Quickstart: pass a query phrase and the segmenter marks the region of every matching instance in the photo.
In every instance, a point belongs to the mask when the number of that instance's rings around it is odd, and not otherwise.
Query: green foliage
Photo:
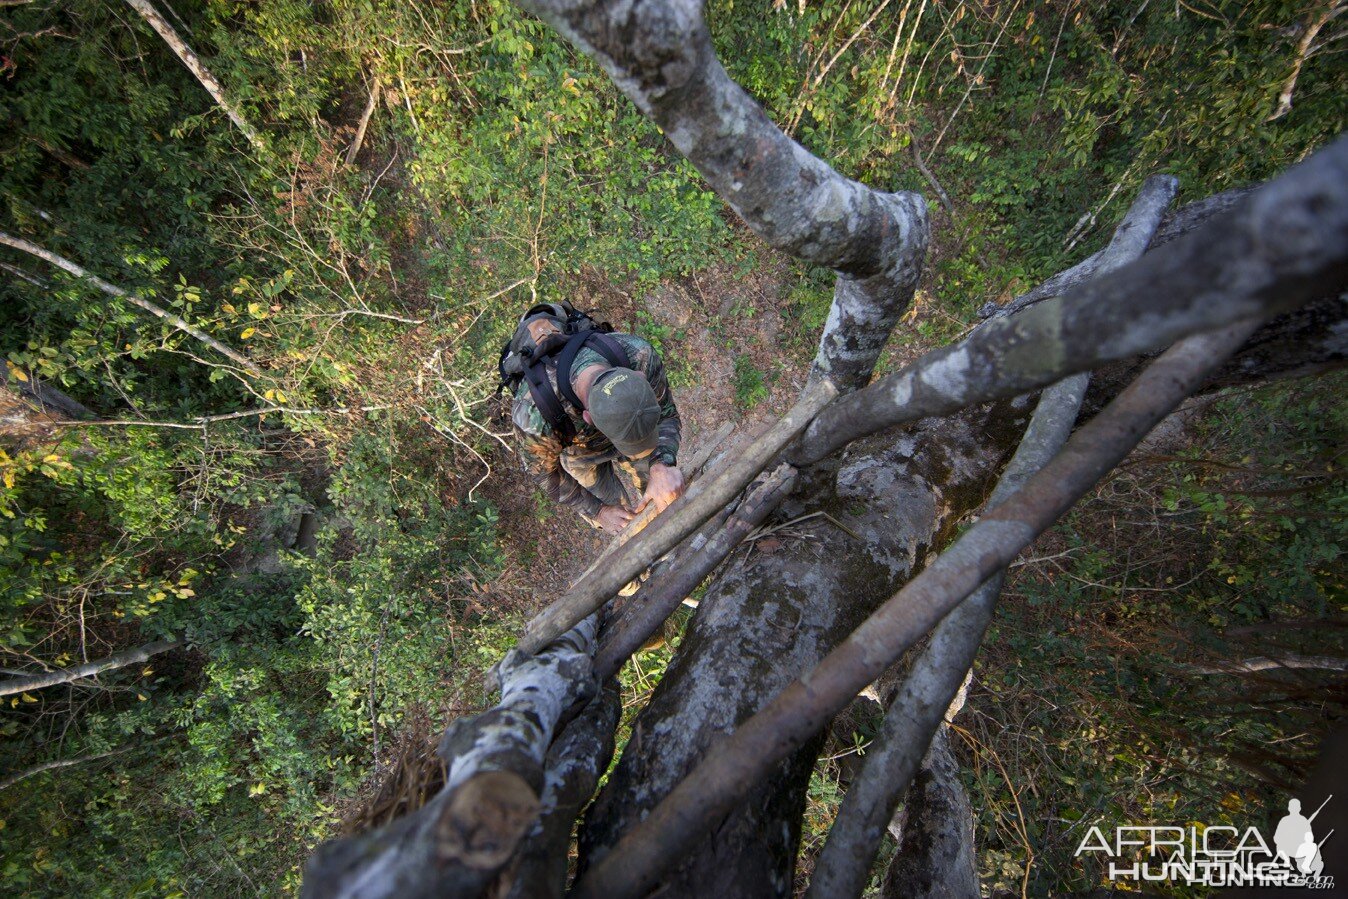
[[[249,355],[266,373],[251,379],[160,318],[22,254],[3,255],[26,276],[0,279],[0,349],[10,381],[32,378],[60,388],[101,417],[141,422],[137,427],[75,427],[0,454],[0,655],[14,668],[61,667],[164,636],[185,636],[190,648],[102,678],[107,689],[70,688],[17,698],[0,711],[0,733],[15,767],[120,751],[0,793],[0,881],[12,895],[224,895],[294,891],[299,861],[356,793],[379,751],[415,709],[436,718],[479,702],[482,673],[511,642],[523,610],[483,607],[477,597],[505,564],[497,510],[478,496],[486,466],[501,474],[488,408],[494,353],[525,302],[586,296],[605,282],[636,298],[662,280],[717,265],[747,275],[760,251],[692,168],[591,62],[506,0],[429,6],[380,0],[267,0],[174,6],[170,17],[268,144],[255,153],[157,36],[121,5],[76,0],[4,8],[0,229],[31,239]],[[1344,71],[1322,56],[1306,63],[1290,115],[1265,122],[1293,52],[1280,34],[1305,11],[1274,0],[1204,18],[1183,7],[894,4],[725,2],[706,13],[728,69],[805,145],[850,175],[890,189],[929,189],[910,161],[915,146],[953,198],[908,335],[934,342],[960,333],[976,310],[1098,245],[1144,175],[1163,168],[1181,175],[1188,197],[1270,176],[1343,127]],[[1169,514],[1193,517],[1213,561],[1184,603],[1206,627],[1341,605],[1342,481],[1268,501],[1183,464],[1165,496]],[[1324,398],[1318,413],[1285,421],[1277,405],[1226,410],[1244,445],[1263,446],[1286,432],[1308,443],[1244,465],[1297,478],[1342,422]],[[830,305],[831,273],[795,266],[786,295],[780,365],[808,363]],[[694,369],[678,350],[687,336],[636,309],[638,328],[663,352],[675,390],[696,389]],[[1101,786],[1128,778],[1143,752],[1122,734],[1093,756]],[[746,411],[764,402],[773,378],[742,351],[734,359],[735,402]],[[1025,652],[1062,652],[1102,691],[1110,679],[1089,651],[1053,630]],[[1073,573],[1096,583],[1116,578],[1118,555],[1079,535]],[[625,675],[629,708],[656,683],[671,649],[661,647]],[[381,89],[357,167],[343,159],[374,83]],[[323,522],[312,557],[288,548],[297,520],[308,512]],[[811,815],[826,820],[837,781],[814,784]],[[1031,590],[1027,608],[1051,610],[1074,594]],[[1006,799],[985,768],[977,777],[993,811]],[[1015,869],[1015,847],[993,845],[989,864]],[[197,428],[160,426],[236,414]],[[1085,211],[1082,241],[1065,240]]]
[[[1042,555],[1062,557],[1012,581],[977,677],[973,791],[981,833],[993,834],[983,858],[984,874],[995,886],[1017,889],[1032,851],[1031,893],[1093,889],[1105,880],[1100,868],[1072,857],[1085,827],[1180,822],[1260,827],[1287,799],[1271,782],[1300,783],[1317,754],[1323,711],[1322,675],[1308,672],[1294,681],[1196,674],[1188,665],[1286,653],[1343,656],[1343,634],[1335,628],[1280,632],[1278,622],[1335,619],[1348,611],[1345,487],[1341,474],[1348,420],[1340,401],[1346,378],[1340,373],[1305,382],[1276,384],[1223,397],[1196,424],[1192,444],[1176,457],[1138,458],[1039,544]],[[994,759],[1004,759],[1017,778],[1009,785]],[[1128,516],[1120,516],[1119,497],[1128,497]],[[998,726],[1014,719],[1014,734]],[[1148,516],[1143,498],[1156,503]]]
[[[749,355],[741,353],[736,356],[734,366],[734,388],[736,403],[745,411],[751,410],[765,400],[768,395],[768,386],[763,373],[757,368]]]

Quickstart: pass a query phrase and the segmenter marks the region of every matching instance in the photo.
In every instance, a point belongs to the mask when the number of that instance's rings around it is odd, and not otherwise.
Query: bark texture
[[[511,650],[499,667],[502,699],[495,707],[477,716],[455,720],[442,737],[439,752],[448,769],[444,788],[425,806],[375,831],[324,844],[309,858],[302,894],[309,897],[346,897],[350,899],[411,899],[447,895],[469,897],[478,895],[496,880],[546,808],[541,797],[547,796],[544,761],[558,721],[572,704],[588,701],[594,691],[591,662],[598,626],[597,617],[588,618],[534,657]]]
[[[965,406],[1041,388],[1068,375],[1162,348],[1179,338],[1251,317],[1265,318],[1348,289],[1348,140],[1345,136],[1256,191],[1233,210],[1152,251],[1130,265],[1005,318],[993,319],[957,344],[929,353],[905,368],[839,400],[814,421],[787,458],[798,466],[817,461],[857,437],[925,416],[949,414]]]
[[[967,793],[959,779],[959,765],[950,747],[948,729],[943,727],[935,734],[902,808],[894,819],[898,851],[884,878],[881,893],[882,899],[969,899],[982,895],[977,874],[973,825],[974,815]]]
[[[897,586],[921,567],[929,552],[947,537],[962,514],[980,503],[1019,433],[1028,405],[1010,402],[943,420],[926,421],[898,437],[870,440],[847,458],[834,458],[809,473],[795,498],[787,501],[774,521],[785,521],[805,511],[826,510],[862,538],[858,540],[822,518],[782,533],[784,545],[772,554],[755,553],[741,564],[727,567],[706,593],[675,658],[647,707],[639,714],[623,756],[586,819],[582,832],[582,864],[593,863],[673,788],[710,747],[821,658]],[[811,746],[793,756],[750,793],[746,803],[710,829],[711,834],[666,881],[668,896],[789,896],[805,791],[816,748]]]
[[[669,571],[638,592],[623,608],[617,620],[608,628],[595,660],[596,675],[602,682],[616,673],[626,661],[664,622],[699,584],[738,547],[743,540],[793,488],[797,472],[789,465],[782,465],[750,488],[743,502],[723,521],[718,515],[712,522],[719,522],[716,528],[702,535],[704,540],[688,547],[689,553],[677,559]]]
[[[662,129],[671,142],[703,175],[714,189],[765,242],[796,257],[833,269],[839,275],[829,321],[815,363],[815,377],[829,377],[845,392],[867,383],[888,334],[911,299],[921,268],[929,233],[926,203],[918,194],[880,192],[843,177],[782,132],[724,70],[714,51],[699,0],[650,0],[638,4],[617,0],[583,3],[572,0],[521,0],[521,5],[541,17],[601,65],[620,89]]]
[[[512,872],[508,895],[514,899],[561,899],[565,891],[570,843],[577,816],[593,795],[599,778],[611,761],[615,744],[614,736],[621,712],[621,695],[616,681],[610,681],[577,718],[569,723],[548,751],[544,791],[541,797],[542,812],[520,851]]]
[[[861,774],[850,786],[814,870],[810,888],[811,897],[850,897],[862,894],[885,827],[925,753],[943,754],[941,762],[950,761],[948,748],[939,749],[935,741],[942,738],[941,717],[967,677],[994,610],[1005,573],[1000,571],[943,619],[902,684],[863,763]],[[1084,373],[1071,376],[1043,391],[1025,435],[987,503],[993,508],[1017,492],[1031,475],[1043,468],[1068,440],[1085,395],[1090,376]],[[1105,274],[1143,255],[1178,188],[1178,179],[1164,175],[1148,178],[1105,250],[1098,254],[1096,273]],[[951,803],[933,799],[919,829],[923,832],[940,832],[935,813]],[[931,790],[942,795],[963,791],[950,777],[926,778]],[[938,871],[945,865],[941,859],[903,858],[906,868]],[[948,823],[946,831],[956,831],[967,823]],[[934,837],[923,841],[924,846],[944,845]],[[933,879],[918,877],[924,884]]]
[[[679,860],[693,857],[709,831],[716,837],[708,852],[714,855],[726,842],[725,822],[743,814],[742,803],[754,808],[762,783],[772,784],[781,774],[780,764],[809,767],[809,748],[829,719],[971,592],[1010,561],[1109,470],[1170,410],[1198,387],[1220,359],[1237,349],[1258,324],[1251,321],[1185,340],[1162,356],[1103,413],[1078,432],[1059,456],[1035,476],[1013,498],[988,514],[858,627],[820,663],[789,684],[762,709],[713,746],[644,819],[626,815],[630,830],[583,876],[575,891],[578,897],[636,897],[657,886],[675,895],[690,894]],[[766,871],[752,895],[781,895],[790,887],[789,860],[785,870]],[[675,702],[710,701],[710,686],[687,681]],[[737,615],[738,630],[752,638],[775,624],[765,608],[757,629],[745,623],[751,616]],[[708,682],[720,677],[719,694],[736,693],[722,672],[713,668],[699,672]],[[661,737],[686,746],[699,735],[662,729]],[[796,621],[796,644],[812,642],[803,616]],[[751,837],[771,841],[771,829],[762,821]],[[627,785],[636,796],[652,785],[649,779]],[[779,802],[793,794],[782,784],[769,802]],[[695,876],[717,876],[726,863],[719,858],[716,872],[700,868]],[[729,730],[736,722],[705,724],[711,732]],[[746,855],[733,877],[758,859]],[[669,684],[674,665],[660,686]]]

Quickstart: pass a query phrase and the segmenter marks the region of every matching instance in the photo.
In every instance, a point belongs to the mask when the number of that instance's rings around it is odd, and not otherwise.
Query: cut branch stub
[[[1064,450],[1009,500],[974,525],[920,575],[892,597],[816,667],[786,688],[765,708],[713,748],[694,771],[587,873],[573,893],[581,899],[620,899],[642,895],[657,884],[664,869],[684,856],[737,801],[774,766],[812,737],[861,690],[985,580],[1004,567],[1123,457],[1157,422],[1202,383],[1203,378],[1252,333],[1259,321],[1253,320],[1187,339],[1162,355],[1103,412],[1073,436]]]
[[[530,621],[517,649],[526,654],[534,652],[601,607],[624,586],[676,545],[729,502],[783,450],[838,393],[831,381],[825,379],[809,384],[793,408],[701,490],[689,492],[664,511],[649,528],[614,553],[602,569],[589,572],[570,588],[567,593]]]
[[[373,831],[322,845],[307,863],[303,892],[306,897],[361,899],[478,895],[494,880],[538,819],[544,787],[544,757],[562,714],[574,703],[592,696],[595,688],[591,663],[598,627],[597,616],[588,617],[533,658],[512,650],[500,664],[501,702],[480,715],[454,721],[443,736],[439,751],[448,768],[445,786],[426,806]]]

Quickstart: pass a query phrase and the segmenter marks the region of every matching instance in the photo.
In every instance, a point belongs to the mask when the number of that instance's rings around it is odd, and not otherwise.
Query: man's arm
[[[660,405],[662,414],[659,425],[659,441],[653,454],[649,480],[641,507],[653,502],[657,508],[662,511],[683,493],[686,485],[682,472],[677,468],[677,459],[681,438],[681,419],[666,376],[662,360],[652,346],[649,352],[644,372]]]
[[[661,408],[661,417],[659,425],[659,440],[652,460],[672,467],[677,467],[677,457],[681,440],[681,419],[665,373],[663,362],[652,346],[647,359],[644,373]]]

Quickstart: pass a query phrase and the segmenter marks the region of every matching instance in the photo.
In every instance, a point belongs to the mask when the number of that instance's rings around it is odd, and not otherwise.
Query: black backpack
[[[608,323],[597,322],[588,314],[565,302],[536,304],[523,314],[512,337],[501,349],[498,370],[501,380],[498,391],[509,390],[512,398],[522,381],[527,382],[532,397],[540,412],[565,446],[573,442],[576,432],[574,424],[563,408],[547,377],[547,365],[555,366],[557,385],[564,398],[580,411],[585,408],[572,388],[570,374],[576,355],[587,345],[598,352],[614,367],[631,368],[625,347],[610,335],[613,329]]]

